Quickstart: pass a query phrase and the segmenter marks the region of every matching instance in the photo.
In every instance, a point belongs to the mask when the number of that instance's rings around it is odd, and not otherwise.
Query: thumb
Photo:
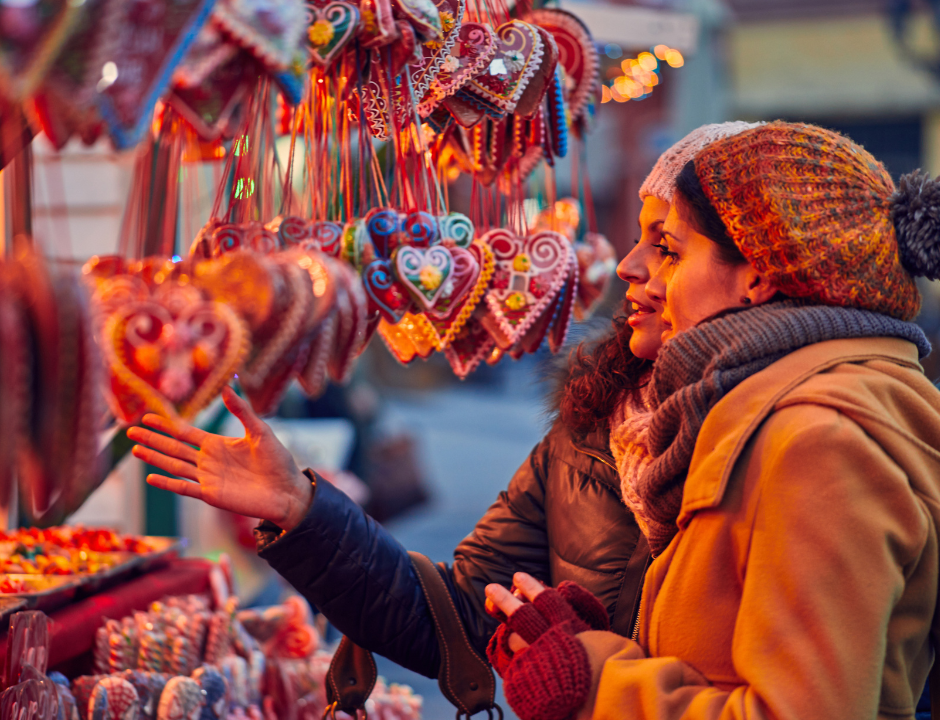
[[[228,410],[239,420],[245,429],[248,435],[259,435],[263,433],[267,426],[254,412],[249,403],[238,395],[230,386],[224,386],[222,393],[223,402]]]

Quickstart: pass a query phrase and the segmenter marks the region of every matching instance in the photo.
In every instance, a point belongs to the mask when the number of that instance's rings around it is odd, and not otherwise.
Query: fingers
[[[237,395],[237,393],[229,386],[225,386],[222,392],[222,398],[226,407],[241,423],[248,434],[255,435],[261,434],[267,429],[267,425],[255,414],[249,403]]]
[[[542,583],[528,574],[519,572],[514,574],[513,579],[514,583],[514,587],[521,591],[525,598],[531,601],[547,588]]]
[[[529,646],[529,645],[518,633],[512,633],[509,637],[508,642],[508,646],[513,653],[517,653],[521,650]]]
[[[485,592],[487,597],[508,617],[519,608],[523,603],[519,599],[515,597],[505,588],[497,584],[491,584],[486,586]]]
[[[133,455],[144,462],[181,477],[196,481],[197,479],[197,468],[193,465],[173,457],[169,457],[150,448],[140,445],[135,445],[132,449]]]
[[[144,428],[134,426],[128,429],[127,434],[128,438],[135,442],[159,451],[167,455],[195,465],[197,461],[198,451],[191,446],[169,437],[151,431]]]
[[[197,483],[155,474],[149,474],[146,479],[147,483],[154,487],[170,491],[177,494],[202,500],[203,498],[203,488]]]
[[[154,429],[154,430],[168,434],[184,442],[201,447],[206,437],[208,437],[209,433],[194,427],[180,420],[172,420],[159,415],[148,413],[143,416],[142,420],[142,424]]]

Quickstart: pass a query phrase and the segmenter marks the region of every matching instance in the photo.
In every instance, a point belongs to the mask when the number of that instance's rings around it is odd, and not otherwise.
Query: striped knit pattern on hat
[[[911,321],[919,312],[920,296],[912,277],[901,262],[890,208],[894,185],[885,168],[869,152],[842,135],[816,126],[776,121],[709,144],[695,158],[695,171],[705,193],[727,227],[728,232],[750,264],[788,296],[826,304],[864,309]]]
[[[710,410],[739,383],[801,347],[832,339],[876,337],[897,337],[915,343],[922,358],[930,352],[930,343],[918,325],[880,314],[847,308],[805,304],[796,300],[786,300],[735,311],[705,322],[675,337],[664,345],[655,363],[650,388],[653,416],[649,426],[648,444],[652,460],[637,482],[635,490],[649,519],[648,538],[653,556],[662,552],[678,531],[676,522],[681,506],[684,484],[699,432]]]
[[[639,196],[642,201],[650,195],[671,203],[674,196],[676,178],[686,164],[695,157],[698,152],[707,145],[719,139],[737,134],[746,130],[758,127],[764,123],[749,123],[740,121],[704,125],[694,130],[673,145],[661,155],[640,188]]]

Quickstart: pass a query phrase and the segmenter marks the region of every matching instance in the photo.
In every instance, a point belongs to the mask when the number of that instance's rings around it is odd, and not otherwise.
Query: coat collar
[[[743,381],[711,409],[700,431],[687,477],[696,479],[685,486],[682,505],[677,521],[680,528],[685,526],[694,512],[716,506],[721,502],[734,465],[748,441],[782,398],[809,378],[842,363],[860,363],[876,360],[885,360],[922,371],[916,346],[905,340],[893,338],[837,339],[813,344],[794,351],[762,371]]]

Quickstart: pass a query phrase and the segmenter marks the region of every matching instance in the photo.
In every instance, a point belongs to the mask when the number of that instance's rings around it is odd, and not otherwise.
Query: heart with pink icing
[[[462,329],[484,295],[494,270],[494,261],[492,252],[484,243],[474,241],[468,249],[456,247],[451,249],[454,259],[453,286],[449,295],[445,294],[426,314],[428,320],[436,335],[436,343],[439,350],[448,346]]]
[[[399,281],[423,310],[430,310],[442,295],[449,284],[453,287],[451,276],[454,268],[454,259],[449,248],[442,246],[435,246],[428,248],[419,248],[408,246],[399,247],[394,256],[394,268]]]
[[[494,253],[495,269],[486,298],[488,314],[505,338],[504,348],[514,345],[525,333],[557,295],[569,272],[572,249],[567,239],[559,233],[551,231],[540,231],[523,238],[503,228],[489,231],[482,239]]]
[[[489,114],[500,117],[513,112],[519,100],[531,79],[541,67],[543,54],[543,42],[537,28],[518,20],[512,20],[498,27],[496,50],[488,65],[460,90],[459,95],[476,103]]]
[[[436,76],[430,80],[428,93],[418,107],[419,114],[423,117],[430,115],[444,99],[451,96],[485,68],[496,52],[497,39],[496,34],[491,27],[482,23],[466,22],[460,28],[456,42],[450,52],[444,56]]]

